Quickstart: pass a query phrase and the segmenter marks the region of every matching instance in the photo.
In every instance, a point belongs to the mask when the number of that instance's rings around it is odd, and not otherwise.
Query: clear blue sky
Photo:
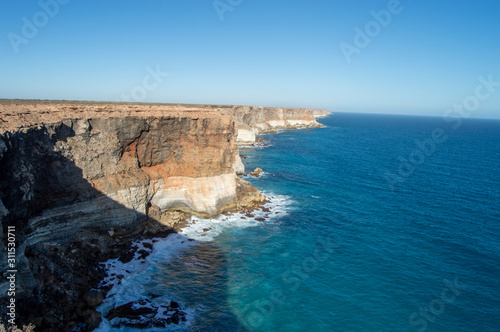
[[[18,98],[119,101],[129,94],[132,99],[155,102],[227,104],[325,108],[340,111],[442,115],[446,109],[474,94],[480,76],[500,82],[500,0],[447,0],[401,0],[397,12],[377,30],[371,11],[387,10],[389,1],[317,0],[221,0],[217,3],[231,6],[216,10],[213,0],[128,1],[124,0],[71,0],[59,5],[56,13],[53,5],[44,10],[41,3],[52,3],[57,0],[28,1],[0,0],[0,98]],[[500,85],[473,112],[476,117],[500,117]],[[346,43],[355,47],[355,26],[364,31],[368,24],[372,29],[369,45],[351,54],[349,64],[340,45]],[[168,76],[160,75],[158,82],[149,76],[147,68],[168,72]],[[32,24],[38,31],[34,32],[27,26]]]

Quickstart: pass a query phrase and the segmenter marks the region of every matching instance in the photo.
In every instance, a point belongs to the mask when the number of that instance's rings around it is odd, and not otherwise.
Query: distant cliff
[[[153,234],[160,224],[165,229],[176,229],[182,226],[183,218],[191,214],[214,216],[225,211],[250,210],[263,202],[265,198],[259,191],[237,176],[245,171],[238,152],[238,143],[253,143],[256,134],[279,128],[318,127],[314,110],[232,106],[177,105],[16,101],[0,101],[0,217],[2,224],[0,235],[5,239],[7,226],[16,226],[17,245],[18,293],[27,297],[25,306],[30,306],[33,299],[59,310],[63,321],[91,283],[76,286],[78,280],[90,278],[90,266],[102,258],[124,255],[116,247],[120,238],[128,238],[141,234]],[[3,280],[0,284],[0,294],[5,294],[9,284]],[[81,261],[85,251],[89,253],[85,264]],[[90,308],[93,320],[98,313]],[[5,253],[6,249],[2,243],[0,250]]]
[[[239,145],[250,145],[255,143],[256,137],[259,133],[271,132],[280,129],[287,129],[311,127],[322,127],[323,125],[317,122],[316,118],[328,115],[331,111],[325,110],[282,108],[261,107],[249,106],[241,106],[239,107],[233,107],[232,109],[238,128],[238,132],[237,141]]]

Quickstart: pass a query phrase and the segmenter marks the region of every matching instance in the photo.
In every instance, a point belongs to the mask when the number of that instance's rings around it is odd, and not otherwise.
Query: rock
[[[148,256],[149,256],[150,253],[147,251],[143,249],[142,249],[137,252],[141,255],[137,258],[140,259],[144,259]]]
[[[142,328],[165,327],[170,324],[178,324],[182,321],[186,321],[185,314],[180,308],[177,302],[171,301],[169,306],[155,304],[148,299],[141,299],[141,300],[130,302],[115,308],[110,311],[106,317],[110,322],[113,327],[119,327],[126,326],[136,328]]]
[[[120,261],[123,263],[127,263],[131,261],[134,258],[135,254],[133,250],[131,249],[126,252],[121,254],[119,258],[119,262]]]
[[[0,201],[0,220],[5,216],[9,214],[9,212],[5,207],[1,199]]]
[[[162,180],[163,188],[157,189],[151,200],[151,204],[158,206],[162,210],[183,209],[189,211],[206,214],[213,216],[217,214],[224,205],[236,199],[236,177],[234,173],[225,173],[225,174],[203,177],[170,177]],[[189,190],[184,189],[189,187]]]
[[[84,313],[83,308],[87,305],[83,302],[79,302],[75,307],[75,313],[76,313],[78,317],[83,317]]]
[[[100,324],[102,320],[102,318],[101,313],[96,311],[92,309],[89,309],[85,311],[83,316],[85,321],[87,331],[91,331],[97,328]]]
[[[233,163],[233,168],[236,174],[239,175],[243,174],[245,171],[245,169],[244,164],[243,164],[239,154],[236,154],[234,158],[235,158],[234,165]]]
[[[49,312],[51,313],[46,314],[43,321],[46,326],[53,327],[57,326],[58,322],[59,324],[59,319],[57,318],[53,312]]]
[[[40,326],[43,324],[43,317],[35,317],[35,318],[28,320],[32,322],[32,323],[35,327]]]
[[[255,170],[250,173],[253,176],[257,176],[257,177],[261,175],[263,172],[264,171],[260,168],[256,168]]]
[[[259,217],[255,218],[254,219],[254,220],[262,222],[265,221],[265,218]]]
[[[2,158],[5,152],[7,152],[8,149],[4,141],[0,139],[0,159]]]
[[[236,209],[238,211],[242,210],[251,211],[259,207],[262,201],[263,196],[265,200],[265,196],[260,194],[260,193],[255,187],[251,186],[248,182],[241,179],[236,179],[238,180],[237,184],[237,188],[238,200],[237,198],[238,205]]]
[[[171,319],[172,323],[177,324],[179,324],[180,321],[179,316],[177,312],[175,312],[171,317]]]
[[[72,321],[68,323],[65,328],[65,332],[83,332],[87,331],[86,327],[86,323],[77,323],[73,321]]]
[[[156,312],[154,308],[147,307],[133,308],[136,302],[129,302],[129,303],[122,305],[111,310],[106,317],[109,321],[116,317],[124,317],[133,319],[138,317],[142,315],[145,315]]]
[[[265,147],[269,146],[269,143],[263,139],[261,138],[257,138],[255,143],[254,145],[256,146]],[[268,130],[265,132],[270,133],[274,133],[277,131],[275,130]]]
[[[91,290],[84,295],[84,300],[89,307],[92,308],[97,308],[103,301],[103,297],[102,293],[99,292],[94,290]]]
[[[256,134],[254,129],[253,129],[248,125],[245,124],[239,121],[238,126],[237,141],[238,145],[251,145],[255,142],[256,138]]]
[[[67,332],[73,332],[77,326],[77,323],[74,321],[69,321],[65,326],[64,331]]]

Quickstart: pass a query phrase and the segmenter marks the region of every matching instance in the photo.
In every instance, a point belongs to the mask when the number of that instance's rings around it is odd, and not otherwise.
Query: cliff
[[[95,224],[101,229],[106,225],[110,228],[119,226],[134,229],[141,221],[137,214],[148,216],[148,209],[171,210],[183,210],[191,213],[215,215],[236,198],[236,187],[237,179],[235,170],[241,163],[234,138],[235,132],[234,123],[231,118],[147,117],[127,117],[123,118],[70,119],[17,132],[4,134],[1,138],[1,145],[7,148],[0,163],[3,170],[0,183],[3,195],[2,202],[11,219],[27,220],[29,240],[33,243],[47,239],[42,234],[54,239],[58,233],[62,233],[61,238],[65,238],[64,226],[70,224],[71,228],[88,227]],[[126,215],[120,211],[122,206],[129,209]],[[65,220],[64,225],[58,224],[61,219]]]
[[[255,143],[256,138],[259,134],[267,132],[273,132],[278,129],[285,129],[322,127],[323,125],[317,122],[316,118],[328,115],[331,111],[325,110],[282,108],[261,107],[249,106],[239,106],[232,109],[238,128],[238,132],[237,141],[239,145],[250,145]]]
[[[281,109],[229,106],[134,104],[13,101],[3,100],[0,111],[0,218],[2,222],[0,234],[4,238],[7,225],[16,226],[17,247],[16,259],[18,295],[25,300],[22,306],[30,308],[34,298],[45,306],[50,305],[66,320],[92,282],[81,279],[91,278],[93,283],[100,274],[90,268],[98,261],[112,257],[122,257],[126,248],[121,240],[142,234],[167,233],[182,226],[183,219],[191,214],[213,216],[226,211],[250,210],[262,203],[265,197],[256,189],[236,176],[245,172],[239,156],[238,142],[246,141],[244,125],[254,134],[277,128],[288,128],[300,126],[318,126],[313,110]],[[4,278],[0,284],[0,294],[6,294],[8,284]],[[84,317],[96,318],[97,313],[90,308],[90,314]],[[4,240],[0,249],[6,258]],[[34,316],[45,315],[42,310]],[[43,321],[45,327],[53,323]]]

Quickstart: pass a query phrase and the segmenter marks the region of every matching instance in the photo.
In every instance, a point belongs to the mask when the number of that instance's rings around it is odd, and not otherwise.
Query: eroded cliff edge
[[[302,109],[288,108],[256,107],[258,106],[237,106],[232,109],[238,128],[237,144],[242,145],[250,145],[254,144],[258,135],[264,133],[274,132],[279,129],[312,128],[320,127],[324,126],[315,119],[326,116],[332,112],[328,110]]]
[[[1,237],[9,224],[16,226],[17,245],[18,296],[25,299],[21,306],[38,306],[40,311],[32,310],[31,317],[20,308],[19,313],[29,320],[37,319],[36,323],[61,328],[65,322],[83,320],[90,326],[97,324],[98,314],[90,307],[75,317],[74,310],[82,307],[81,300],[91,282],[81,281],[93,273],[98,279],[99,271],[77,271],[80,266],[89,269],[97,260],[124,256],[121,238],[142,234],[154,234],[158,229],[167,230],[181,226],[183,217],[192,214],[213,216],[225,211],[252,209],[265,199],[258,190],[236,176],[245,171],[240,159],[237,144],[241,139],[242,127],[246,126],[255,134],[271,129],[301,126],[319,126],[312,110],[301,110],[218,106],[107,104],[9,102],[0,106],[0,216],[2,220]],[[1,295],[6,294],[7,282],[0,284]],[[54,308],[48,317],[44,307]],[[1,257],[6,257],[3,243]]]

